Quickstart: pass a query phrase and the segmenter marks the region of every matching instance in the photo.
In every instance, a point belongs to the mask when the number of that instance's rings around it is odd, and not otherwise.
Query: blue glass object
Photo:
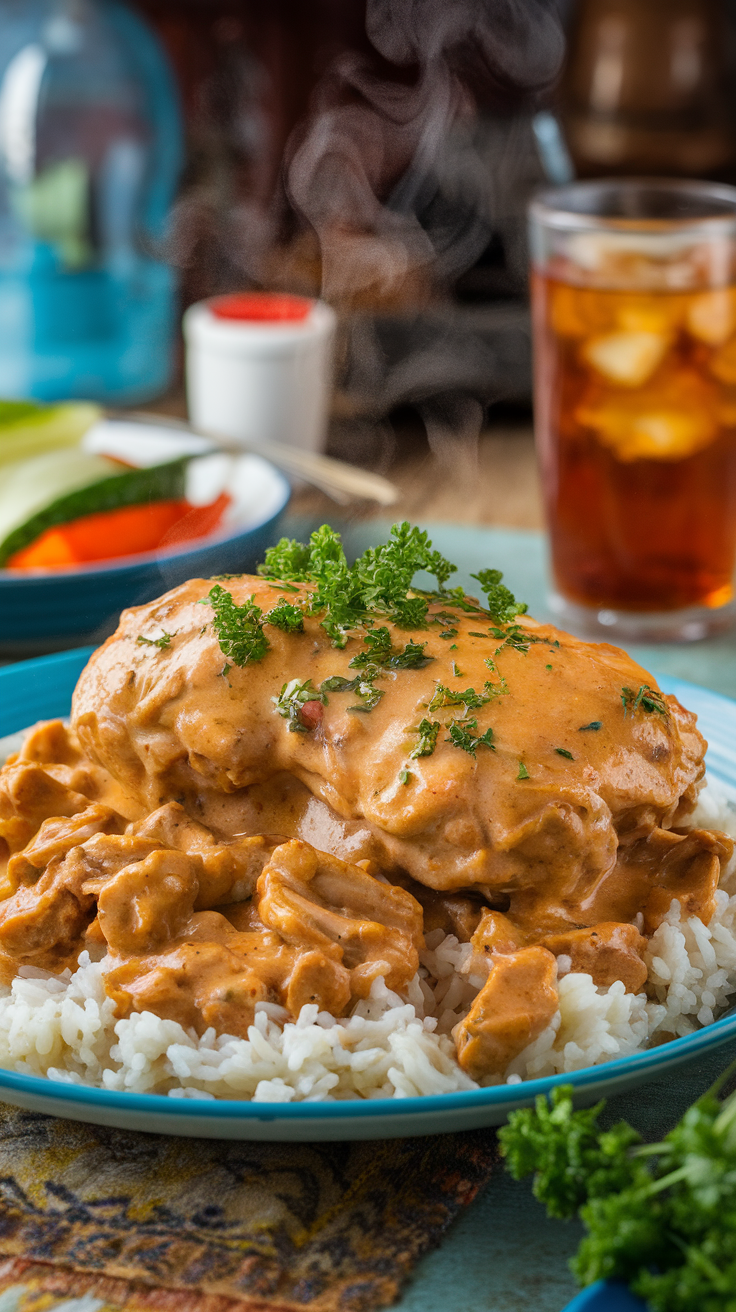
[[[564,1310],[564,1312],[646,1312],[647,1305],[629,1291],[624,1284],[614,1281],[599,1281],[581,1292]]]
[[[0,396],[50,400],[84,397],[114,404],[138,403],[166,389],[171,377],[176,315],[175,276],[159,254],[182,162],[182,131],[176,88],[164,53],[149,27],[117,0],[0,0]]]

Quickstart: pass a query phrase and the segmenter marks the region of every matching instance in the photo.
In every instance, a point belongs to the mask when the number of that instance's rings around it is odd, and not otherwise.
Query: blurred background
[[[164,241],[166,257],[178,276],[182,305],[234,288],[265,287],[323,296],[339,312],[336,381],[328,448],[335,454],[386,471],[403,489],[401,513],[530,527],[541,524],[530,429],[531,357],[527,294],[526,204],[536,187],[576,176],[653,173],[733,180],[736,175],[736,4],[711,0],[413,0],[193,0],[137,0],[136,7],[158,33],[173,65],[183,107],[186,158]]]
[[[335,377],[327,442],[330,453],[389,475],[401,490],[398,515],[533,528],[542,524],[531,435],[531,358],[527,282],[526,205],[539,185],[607,174],[660,174],[736,181],[736,0],[385,0],[128,0],[0,0],[0,153],[4,160],[0,213],[0,395],[54,400],[75,397],[186,414],[180,323],[185,307],[214,295],[262,288],[322,298],[338,313]],[[322,494],[300,490],[292,508],[321,511]]]

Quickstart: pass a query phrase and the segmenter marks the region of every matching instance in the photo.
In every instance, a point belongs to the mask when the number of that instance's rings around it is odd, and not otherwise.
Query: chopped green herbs
[[[452,673],[452,677],[459,678],[463,677],[463,672],[459,670],[454,659],[451,663]]]
[[[522,760],[519,760],[518,764],[519,770],[518,768],[517,780],[528,780],[530,776],[526,766]]]
[[[551,664],[547,664],[545,667],[547,671],[552,671],[553,667]]]
[[[589,723],[579,727],[578,732],[597,731],[602,728],[602,721],[592,721]]]
[[[302,610],[282,597],[275,608],[265,614],[265,622],[270,624],[288,634],[303,632],[304,628],[304,619]]]
[[[575,759],[572,753],[566,749],[558,747],[554,749],[556,753],[565,758],[571,760]]]
[[[456,637],[459,631],[455,628],[450,628],[439,633],[440,638],[445,639],[451,639]]]
[[[495,745],[493,741],[493,728],[488,728],[481,736],[472,732],[477,729],[477,720],[473,719],[462,722],[454,721],[449,725],[449,737],[444,741],[451,742],[455,747],[465,751],[475,758],[478,747],[485,747],[495,751]]]
[[[447,590],[446,583],[456,567],[435,550],[425,532],[404,522],[393,526],[388,542],[367,550],[351,566],[347,562],[339,535],[326,524],[312,534],[308,545],[284,539],[266,552],[266,559],[259,572],[278,586],[297,583],[312,583],[310,614],[324,614],[321,623],[337,647],[345,647],[349,632],[382,615],[400,627],[412,629],[426,628],[429,603],[439,601],[454,608],[441,610],[432,615],[432,622],[443,625],[443,636],[457,636],[455,609],[494,620],[498,624],[506,624],[527,609],[502,585],[500,571],[482,570],[476,577],[489,598],[487,611],[466,596],[462,587]],[[421,570],[434,576],[438,587],[430,593],[414,585],[414,576]],[[511,645],[520,645],[518,634]]]
[[[484,688],[491,698],[504,695],[508,695],[509,691],[507,681],[497,668],[492,657],[487,657],[484,662],[490,672],[498,676],[499,682],[496,684],[490,681],[485,681]]]
[[[316,727],[317,721],[304,720],[304,707],[309,703],[327,704],[327,697],[313,686],[311,679],[301,681],[294,679],[283,685],[278,696],[272,698],[276,713],[289,721],[289,731],[305,733]]]
[[[439,722],[430,720],[424,717],[418,727],[419,741],[409,754],[411,759],[416,759],[432,755],[435,749],[438,733],[441,726]]]
[[[484,639],[488,637],[488,634],[476,631],[469,631],[468,636],[476,637]]]
[[[232,668],[231,664],[226,662],[220,672],[218,677],[222,677],[227,678]]]
[[[399,777],[400,781],[403,785],[407,785],[411,781],[413,777],[410,771],[406,769],[400,770]]]
[[[170,646],[172,639],[177,634],[170,634],[164,631],[158,638],[151,639],[143,635],[138,635],[136,641],[138,645],[144,645],[153,646],[160,649],[166,649]]]
[[[347,679],[342,676],[332,676],[320,684],[320,692],[355,692],[364,699],[362,704],[348,707],[348,711],[368,712],[374,709],[384,695],[384,691],[374,687],[373,680],[380,671],[374,666],[370,666],[361,674],[357,675],[351,680]]]
[[[488,693],[479,694],[472,687],[462,691],[451,690],[440,682],[436,682],[436,690],[428,706],[429,711],[435,711],[443,708],[463,705],[466,709],[473,709],[483,706],[491,699]]]
[[[533,634],[519,625],[513,624],[505,630],[497,627],[491,627],[489,631],[490,636],[503,641],[493,654],[497,655],[505,648],[513,649],[523,654],[528,653],[530,645],[541,643],[545,640]]]
[[[508,588],[502,584],[503,575],[501,571],[490,569],[484,569],[470,576],[477,579],[487,598],[488,609],[498,624],[508,623],[518,615],[526,613],[528,608],[526,604],[516,602],[515,598]]]
[[[385,626],[365,633],[363,640],[368,650],[359,653],[349,661],[350,668],[380,667],[387,669],[406,669],[423,668],[434,658],[424,655],[425,643],[419,644],[411,640],[402,648],[393,648],[389,631]]]
[[[668,713],[662,694],[643,683],[636,692],[627,686],[622,688],[621,698],[624,709],[624,717],[630,709],[632,715],[640,708],[647,713],[655,713],[666,717]]]
[[[311,614],[326,612],[322,624],[337,647],[344,647],[349,632],[372,616],[383,615],[400,627],[415,629],[425,627],[428,607],[428,599],[412,586],[414,575],[422,569],[434,575],[441,593],[447,580],[456,567],[434,550],[425,532],[404,522],[393,526],[388,542],[365,551],[352,566],[348,565],[339,535],[326,524],[312,534],[308,545],[284,539],[266,553],[266,559],[259,572],[269,579],[315,583],[311,604]]]
[[[206,598],[214,612],[213,624],[222,653],[234,664],[243,667],[249,663],[262,660],[271,645],[263,631],[263,612],[251,598],[238,606],[229,592],[216,583]]]

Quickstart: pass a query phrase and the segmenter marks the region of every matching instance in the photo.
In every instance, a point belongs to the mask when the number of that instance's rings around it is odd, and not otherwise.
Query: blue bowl
[[[249,457],[258,483],[258,510],[249,512],[246,523],[170,551],[140,554],[81,568],[33,574],[0,569],[0,656],[26,656],[89,643],[98,644],[116,628],[121,609],[145,603],[192,577],[209,577],[217,573],[253,572],[264,552],[279,536],[280,522],[290,497],[290,483],[275,467],[257,457]]]
[[[647,1305],[634,1295],[621,1283],[613,1281],[599,1281],[584,1290],[565,1308],[563,1312],[646,1312]]]

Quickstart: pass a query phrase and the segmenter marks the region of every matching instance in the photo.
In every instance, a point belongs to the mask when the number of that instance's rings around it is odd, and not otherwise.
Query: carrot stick
[[[184,499],[153,502],[85,516],[67,524],[46,530],[28,547],[18,552],[8,561],[7,568],[53,570],[93,561],[112,559],[155,550],[209,534],[216,528],[230,501],[228,494],[223,494],[208,506],[194,507]],[[170,535],[179,525],[181,530],[170,540]]]

